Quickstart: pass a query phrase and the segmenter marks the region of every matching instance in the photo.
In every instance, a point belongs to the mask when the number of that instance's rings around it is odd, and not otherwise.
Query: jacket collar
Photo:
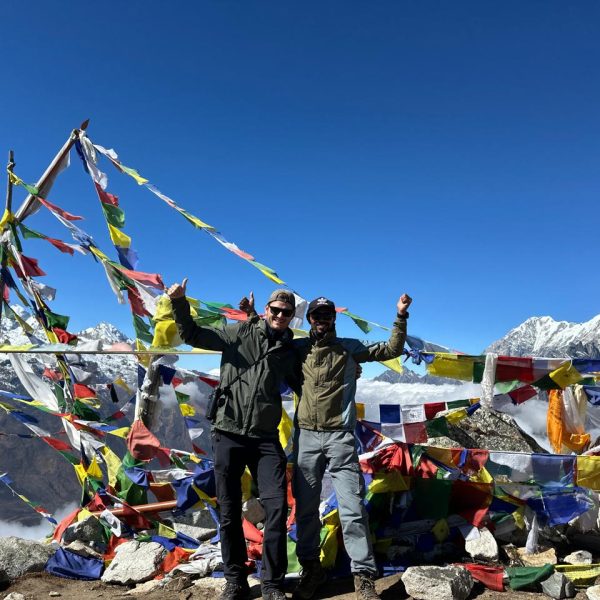
[[[310,331],[310,335],[309,335],[312,345],[324,346],[329,344],[333,342],[337,338],[337,334],[334,326],[330,331],[329,331],[321,338],[317,338],[317,337],[312,329]]]

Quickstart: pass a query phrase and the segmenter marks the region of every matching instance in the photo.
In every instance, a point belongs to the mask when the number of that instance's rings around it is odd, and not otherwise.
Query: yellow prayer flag
[[[121,462],[117,455],[106,445],[101,448],[101,452],[104,458],[107,470],[108,480],[109,485],[115,488],[118,480],[117,478],[117,474],[121,465]]]
[[[87,477],[87,473],[84,466],[81,464],[76,464],[78,465],[73,465],[75,472],[79,482],[82,487]]]
[[[187,417],[191,417],[195,415],[196,411],[194,407],[189,404],[185,403],[180,403],[179,406],[182,416]]]
[[[445,415],[446,420],[451,424],[455,424],[466,418],[468,415],[467,408],[462,408],[453,411]]]
[[[279,435],[279,440],[284,451],[289,445],[293,428],[293,422],[292,420],[284,408],[282,406],[282,416],[278,427]]]
[[[79,522],[94,516],[90,511],[85,508],[82,508],[77,515],[77,522]]]
[[[157,531],[157,535],[170,539],[176,538],[177,532],[163,523],[159,522]]]
[[[552,380],[563,389],[580,381],[583,379],[583,375],[572,366],[572,361],[567,361],[561,365],[558,369],[552,371],[549,375]]]
[[[102,479],[103,475],[98,463],[95,455],[87,469],[87,474],[91,477],[95,479]]]
[[[142,185],[149,182],[149,180],[143,177],[134,169],[120,164],[122,171],[131,176],[138,184],[138,185]]]
[[[182,209],[179,209],[179,212],[190,222],[196,227],[202,229],[207,229],[211,231],[215,231],[215,228],[208,224],[202,221],[194,215]]]
[[[120,230],[109,223],[107,223],[111,240],[115,246],[123,248],[130,248],[131,244],[131,238]]]
[[[129,433],[130,429],[130,427],[126,426],[110,431],[106,432],[111,435],[112,435],[125,439]]]
[[[473,379],[473,368],[475,359],[470,357],[463,357],[459,355],[447,353],[435,353],[433,362],[427,365],[427,372],[432,375],[470,381]]]
[[[402,373],[404,369],[399,359],[400,358],[395,358],[385,361],[381,361],[381,365],[382,364],[388,368],[398,373]]]
[[[328,569],[333,568],[338,551],[338,539],[337,532],[338,526],[328,524],[324,526],[325,531],[325,535],[321,545],[320,560],[323,568]]]
[[[4,213],[1,220],[0,221],[0,229],[3,229],[9,222],[13,222],[14,220],[14,215],[7,209],[5,209]]]
[[[365,418],[365,404],[363,403],[357,402],[356,405],[356,415],[358,420],[364,420]]]
[[[436,522],[432,528],[432,532],[438,543],[441,543],[447,539],[449,535],[450,531],[448,524],[446,519],[442,518]]]
[[[398,471],[391,471],[387,473],[374,473],[372,480],[369,486],[369,491],[372,493],[381,493],[405,491],[410,489],[410,477],[405,477]]]
[[[155,323],[154,335],[152,343],[152,348],[173,348],[183,344],[183,342],[179,335],[177,326],[174,320],[162,320]]]
[[[595,491],[600,491],[600,456],[576,456],[576,485],[594,490]]]

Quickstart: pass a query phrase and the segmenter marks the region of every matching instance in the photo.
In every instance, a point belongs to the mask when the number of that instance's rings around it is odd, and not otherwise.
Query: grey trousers
[[[377,574],[368,525],[368,516],[362,500],[364,493],[364,480],[359,466],[353,433],[345,431],[318,431],[295,429],[295,448],[296,462],[293,480],[293,489],[296,501],[297,544],[296,551],[301,564],[307,561],[318,559],[320,554],[320,536],[321,524],[319,516],[319,510],[322,481],[326,468],[329,470],[337,500],[345,548],[351,560],[351,569],[353,573]]]

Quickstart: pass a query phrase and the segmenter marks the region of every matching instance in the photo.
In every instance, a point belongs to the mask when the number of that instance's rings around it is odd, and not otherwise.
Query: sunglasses
[[[313,320],[322,321],[326,321],[333,320],[335,315],[331,312],[314,312],[310,315]]]
[[[292,309],[282,308],[276,307],[269,305],[269,308],[271,312],[274,316],[277,316],[281,313],[283,317],[290,317],[294,314],[294,310]]]

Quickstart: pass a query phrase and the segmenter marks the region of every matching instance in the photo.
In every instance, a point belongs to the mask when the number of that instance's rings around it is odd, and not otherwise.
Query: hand
[[[360,379],[360,378],[362,375],[362,371],[363,371],[362,367],[360,363],[357,363],[356,366],[356,380]]]
[[[397,311],[399,315],[405,315],[408,311],[408,309],[412,302],[412,298],[406,293],[399,298],[397,305]]]
[[[255,307],[253,292],[251,291],[248,297],[244,296],[239,303],[239,309],[249,315],[255,312]]]
[[[181,284],[177,283],[173,284],[166,290],[166,294],[172,299],[180,298],[185,297],[188,278],[184,278]]]

